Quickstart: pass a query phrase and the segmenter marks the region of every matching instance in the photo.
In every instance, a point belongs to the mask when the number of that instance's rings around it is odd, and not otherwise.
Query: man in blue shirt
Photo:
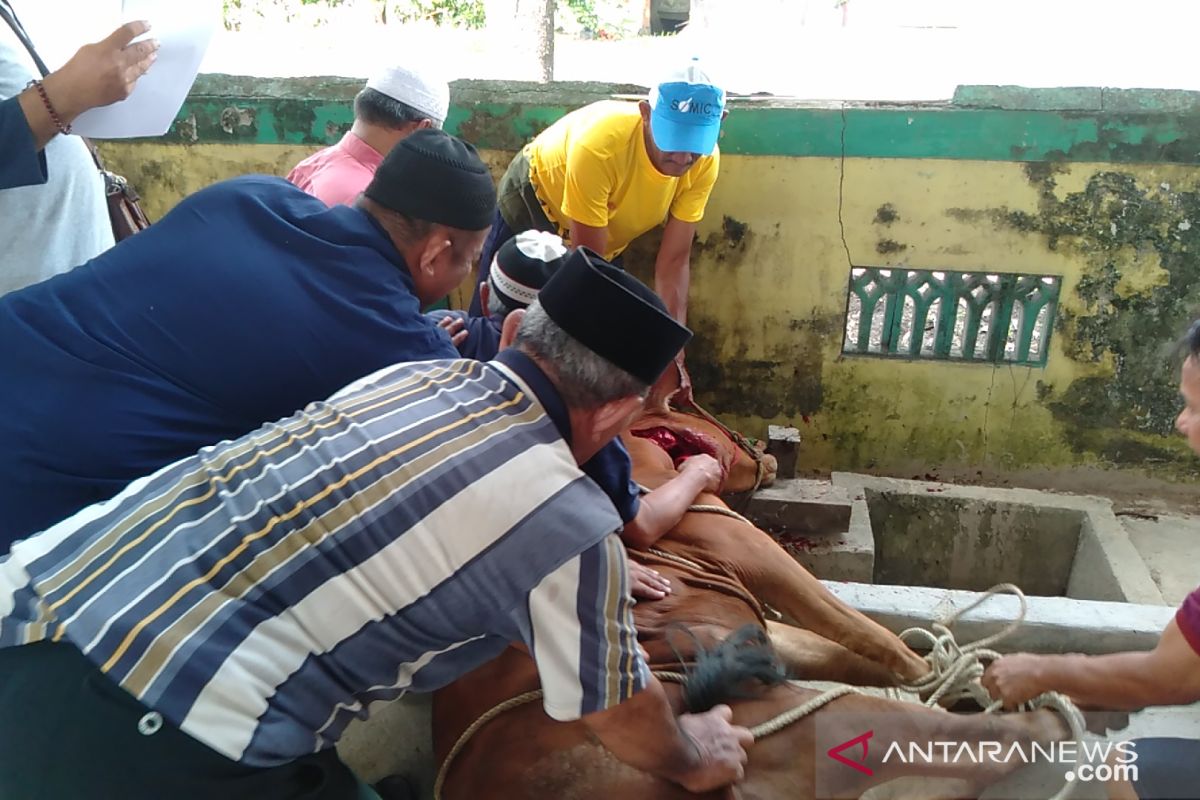
[[[495,192],[491,177],[474,148],[440,131],[426,129],[408,138],[390,153],[356,207],[329,207],[281,179],[255,176],[220,183],[187,198],[158,223],[78,268],[0,299],[0,521],[0,548],[115,494],[130,481],[220,440],[234,438],[330,394],[350,381],[394,362],[458,357],[447,335],[421,314],[421,306],[443,296],[466,277],[483,244],[494,210]]]

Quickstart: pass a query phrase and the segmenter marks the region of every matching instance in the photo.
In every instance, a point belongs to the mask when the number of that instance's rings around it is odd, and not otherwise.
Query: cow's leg
[[[771,643],[792,676],[799,679],[836,681],[863,686],[895,686],[895,675],[891,670],[815,633],[785,623],[769,621],[766,626]]]
[[[737,546],[725,563],[759,599],[782,612],[802,626],[888,668],[906,681],[912,681],[925,675],[929,670],[927,663],[889,631],[838,599],[817,579],[790,556],[766,533],[743,523],[735,523],[740,529],[735,537],[729,537]]]

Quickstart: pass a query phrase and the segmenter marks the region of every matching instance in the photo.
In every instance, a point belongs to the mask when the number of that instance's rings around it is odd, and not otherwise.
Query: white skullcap
[[[555,234],[539,230],[528,230],[515,235],[516,246],[526,257],[545,262],[555,261],[566,255],[567,250],[561,238]]]
[[[380,70],[368,80],[366,86],[410,107],[417,111],[426,115],[440,126],[447,118],[449,103],[449,88],[447,82],[428,73],[401,66],[390,66]]]

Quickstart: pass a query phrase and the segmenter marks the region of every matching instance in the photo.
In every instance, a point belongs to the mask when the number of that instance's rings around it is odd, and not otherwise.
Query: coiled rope
[[[994,700],[980,682],[987,665],[1002,656],[990,647],[1011,635],[1024,622],[1028,606],[1024,593],[1014,584],[1000,584],[991,588],[970,604],[941,621],[932,622],[931,630],[918,627],[909,628],[898,634],[901,640],[929,650],[926,660],[931,665],[931,673],[916,682],[901,684],[902,688],[924,697],[924,706],[939,707],[943,700],[950,705],[965,698],[974,702],[986,713],[994,713],[1002,708],[1002,701]],[[959,645],[950,629],[962,616],[998,594],[1011,594],[1018,598],[1020,609],[1018,617],[995,633],[971,643]],[[1020,706],[1017,710],[1025,712],[1045,707],[1056,711],[1064,717],[1080,753],[1086,725],[1082,714],[1069,698],[1057,692],[1047,692]],[[1065,800],[1070,797],[1079,781],[1078,771],[1072,771],[1072,776],[1050,800]]]

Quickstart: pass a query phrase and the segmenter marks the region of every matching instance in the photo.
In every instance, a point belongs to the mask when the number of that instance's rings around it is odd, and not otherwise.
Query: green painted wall
[[[1200,306],[1200,94],[1180,92],[1126,92],[1088,88],[1035,91],[1013,87],[963,87],[950,104],[802,104],[773,99],[735,99],[722,136],[722,173],[694,246],[691,323],[698,333],[688,355],[701,400],[756,435],[769,423],[795,425],[805,438],[803,465],[808,470],[851,469],[907,476],[924,475],[1110,491],[1110,467],[1125,469],[1120,486],[1136,486],[1135,474],[1186,482],[1200,476],[1196,461],[1170,429],[1177,405],[1169,345]],[[848,275],[853,265],[1060,274],[1063,296],[1045,368],[898,361],[841,355]],[[202,75],[170,133],[163,139],[104,144],[106,154],[141,190],[158,216],[186,194],[222,178],[246,172],[284,173],[304,155],[338,138],[351,122],[350,102],[362,81],[340,78],[272,80]],[[455,82],[448,128],[478,145],[497,176],[517,148],[564,112],[597,99],[641,94],[632,86]],[[650,234],[628,252],[630,269],[648,276],[657,240]]]
[[[766,98],[735,98],[721,137],[721,150],[727,154],[808,157],[932,158],[1010,161],[1110,161],[1118,163],[1200,163],[1200,93],[1156,91],[1114,93],[1110,90],[1033,90],[998,87],[963,87],[952,102],[905,105],[809,104]],[[359,79],[324,77],[283,80],[201,75],[166,141],[274,144],[320,144],[335,141],[353,120],[350,102],[362,83]],[[457,81],[446,129],[486,149],[514,150],[566,112],[596,99],[644,94],[637,86],[581,83],[540,84]]]

